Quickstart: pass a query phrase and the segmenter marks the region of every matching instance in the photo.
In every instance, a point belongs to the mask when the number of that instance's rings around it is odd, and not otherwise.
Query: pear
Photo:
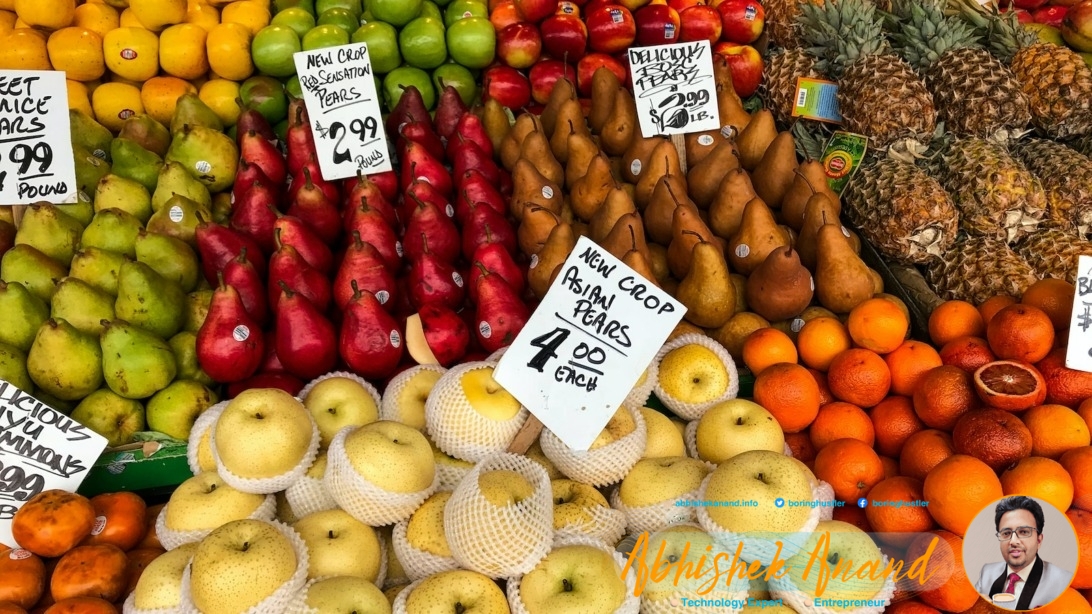
[[[213,294],[213,290],[209,289],[193,291],[187,294],[184,309],[184,318],[183,331],[197,333],[203,324],[210,307]]]
[[[177,366],[174,354],[167,342],[141,327],[122,320],[115,319],[102,321],[103,330],[99,337],[102,353],[102,369],[107,386],[116,394],[127,399],[140,399],[149,397],[169,385],[177,375]]]
[[[740,227],[728,242],[728,256],[732,269],[744,275],[748,275],[759,266],[774,249],[790,245],[790,240],[782,228],[777,225],[772,212],[761,199],[756,198],[745,205]]]
[[[511,172],[516,162],[521,156],[522,144],[527,135],[534,131],[541,131],[542,127],[538,116],[525,112],[518,117],[512,127],[507,133],[499,149],[502,165]]]
[[[96,156],[89,149],[77,144],[73,144],[73,155],[76,183],[79,190],[89,196],[94,194],[98,182],[112,170],[111,164],[105,160]]]
[[[575,101],[577,97],[576,90],[571,80],[564,75],[555,81],[551,88],[548,99],[540,114],[540,119],[546,134],[553,136],[558,125],[564,126],[564,120],[558,121],[559,114],[562,106],[567,100]]]
[[[602,205],[598,207],[588,221],[588,237],[597,243],[607,236],[619,218],[630,213],[638,213],[632,198],[629,193],[615,184],[609,191],[602,201]],[[575,199],[575,195],[570,198],[571,202]],[[574,212],[577,206],[574,204]]]
[[[839,196],[830,187],[823,164],[819,161],[809,159],[800,164],[794,172],[794,177],[782,200],[781,211],[781,217],[787,225],[797,231],[802,228],[808,200],[816,193],[821,193],[827,196],[837,212],[832,219],[837,219],[841,209]]]
[[[565,184],[570,190],[576,182],[584,177],[588,172],[591,164],[597,157],[602,156],[609,173],[610,165],[609,158],[603,155],[597,144],[585,130],[581,131],[572,130],[567,138],[567,146],[568,156],[566,162],[565,173],[566,177]]]
[[[699,162],[690,166],[687,173],[688,194],[698,207],[704,209],[708,208],[717,196],[720,183],[729,171],[739,167],[738,151],[734,141],[728,138],[718,137],[715,148]]]
[[[91,222],[84,230],[80,240],[81,246],[105,249],[133,257],[135,256],[135,244],[137,235],[143,230],[143,225],[138,218],[120,209],[104,209],[97,212]]]
[[[713,151],[720,141],[728,137],[719,129],[693,133],[689,133],[684,136],[684,142],[685,154],[688,167],[691,167],[701,162],[707,155]]]
[[[640,136],[633,139],[630,145],[622,155],[620,163],[621,167],[621,176],[625,181],[635,184],[639,182],[648,166],[649,159],[658,144],[669,140],[662,136],[645,137]]]
[[[649,236],[653,241],[666,247],[670,243],[672,236],[672,222],[675,209],[680,206],[690,206],[696,211],[696,207],[686,195],[686,188],[685,181],[679,174],[668,174],[660,177],[656,184],[647,206],[643,212],[643,220]]]
[[[481,109],[481,117],[482,123],[489,137],[495,151],[499,151],[506,136],[511,128],[511,123],[506,109],[493,98],[491,98],[484,103]]]
[[[230,224],[230,221],[233,210],[232,193],[229,191],[216,193],[212,198],[212,209],[211,207],[212,220],[214,223],[226,226]]]
[[[183,440],[188,439],[195,419],[207,409],[218,402],[218,396],[201,382],[184,379],[178,379],[149,399],[147,403],[146,412],[149,430],[161,432],[173,438]],[[180,431],[177,416],[189,417]],[[161,420],[169,420],[169,424],[160,424]]]
[[[118,135],[119,138],[126,138],[135,142],[145,149],[161,157],[166,154],[171,140],[171,135],[167,128],[145,113],[128,117],[123,123]]]
[[[151,209],[156,212],[160,211],[171,197],[177,194],[188,198],[210,210],[212,206],[212,198],[207,188],[190,174],[180,163],[172,161],[164,164],[159,174],[155,191],[151,198]]]
[[[143,262],[128,261],[121,265],[118,275],[117,298],[115,304],[116,317],[147,330],[163,339],[169,338],[181,330],[184,323],[185,294],[178,285],[164,278]]]
[[[39,329],[32,346],[27,355],[27,371],[38,388],[63,401],[75,401],[87,396],[99,388],[103,382],[102,354],[97,338],[79,331],[65,320],[52,318],[45,321]]]
[[[8,344],[0,342],[0,379],[10,383],[24,391],[33,391],[34,384],[28,373],[26,364],[27,358],[26,353]]]
[[[649,203],[656,184],[663,175],[676,175],[682,178],[686,177],[682,171],[677,149],[671,141],[665,140],[657,144],[650,155],[646,169],[642,171],[641,177],[635,188],[634,195],[634,200],[639,209],[643,210]]]
[[[15,237],[15,245],[28,245],[35,248],[60,264],[67,266],[79,245],[83,227],[76,219],[60,210],[56,206],[46,203],[37,203],[29,206],[25,211]]]
[[[63,278],[68,272],[68,268],[30,245],[15,245],[0,258],[0,280],[10,283],[17,282],[27,289],[33,295],[42,301],[48,302],[52,296],[54,289],[53,280]]]
[[[633,226],[629,224],[630,236],[630,248],[621,256],[621,261],[647,280],[654,285],[659,286],[659,283],[653,270],[651,263],[651,253],[650,246],[644,243],[644,239],[642,236],[638,241],[637,229]]]
[[[177,379],[182,380],[192,380],[211,387],[216,383],[202,370],[197,359],[196,348],[197,335],[193,332],[183,330],[169,339],[168,343],[174,355],[177,366]]]
[[[124,138],[115,138],[111,147],[112,164],[111,173],[136,181],[142,185],[151,193],[156,189],[158,174],[163,164],[163,159],[158,155],[145,149],[134,141]]]
[[[740,167],[727,172],[720,184],[716,195],[708,210],[709,217],[708,224],[715,235],[723,239],[730,239],[738,231],[746,204],[757,197],[749,176],[747,172]]]
[[[513,167],[512,176],[513,190],[510,199],[510,213],[517,220],[522,220],[527,209],[534,206],[546,208],[559,215],[562,209],[563,197],[560,185],[545,176],[529,161],[521,158]]]
[[[140,401],[124,398],[107,389],[101,389],[95,391],[80,401],[71,413],[71,417],[107,438],[107,445],[114,447],[129,443],[134,430],[144,430],[144,407]],[[140,423],[122,425],[120,421],[132,417],[138,419]]]
[[[696,326],[707,328],[717,328],[727,323],[734,314],[736,305],[735,288],[729,276],[728,266],[719,247],[713,243],[701,240],[693,247],[689,270],[679,282],[674,295],[687,309],[684,319]]]
[[[178,98],[169,129],[172,136],[176,136],[184,130],[186,126],[194,127],[199,126],[209,128],[223,133],[224,127],[223,122],[217,114],[194,93],[186,93]]]
[[[810,270],[814,270],[816,265],[816,258],[818,231],[828,220],[839,220],[839,211],[837,206],[824,192],[816,192],[807,202],[801,228],[800,227],[795,245],[802,263]]]
[[[798,165],[796,155],[795,141],[791,131],[783,131],[772,141],[751,175],[752,183],[757,194],[770,208],[776,209],[781,207],[782,201],[794,178],[794,172]]]
[[[563,184],[565,180],[564,168],[552,152],[547,138],[542,130],[534,130],[526,135],[520,146],[520,159],[528,161],[543,177],[556,184]],[[513,164],[512,171],[514,176],[517,171],[517,167]]]
[[[838,314],[847,313],[862,302],[872,297],[875,292],[874,280],[869,268],[855,252],[846,232],[839,222],[835,221],[828,221],[819,228],[816,239],[815,293],[820,305]]]
[[[697,210],[688,206],[680,206],[673,211],[671,239],[667,252],[667,257],[670,270],[676,279],[682,279],[689,271],[693,246],[702,241],[718,244],[712,232],[701,218]]]
[[[0,281],[0,342],[14,347],[22,352],[28,351],[40,326],[49,316],[49,307],[45,301],[31,292],[22,283]]]
[[[666,247],[656,243],[648,243],[648,262],[657,282],[662,285],[664,281],[670,278],[670,270],[668,264]]]
[[[742,102],[733,85],[731,69],[725,56],[718,54],[714,54],[713,62],[714,76],[720,122],[722,126],[732,126],[737,134],[744,130],[751,120],[750,115],[744,108]]]
[[[120,209],[129,213],[138,219],[142,223],[146,223],[153,213],[151,197],[148,189],[138,182],[111,173],[102,178],[97,185],[94,195],[94,207],[96,211],[107,209]]]
[[[736,141],[739,152],[740,165],[749,172],[755,170],[766,151],[778,134],[775,122],[772,113],[767,109],[761,109],[752,115],[750,121],[737,137]]]
[[[600,145],[604,151],[613,156],[620,156],[629,148],[632,142],[639,132],[639,123],[635,101],[626,87],[621,87],[616,90],[612,112],[600,130]]]
[[[537,297],[541,300],[549,289],[555,270],[562,265],[569,256],[576,245],[576,238],[572,225],[565,223],[559,223],[552,229],[541,251],[531,257],[531,265],[527,273],[528,285]]]
[[[631,213],[621,216],[606,237],[600,243],[601,247],[620,260],[629,250],[638,249],[646,259],[650,256],[645,239],[645,231],[642,219],[639,214]]]
[[[568,150],[569,137],[573,134],[580,134],[590,138],[581,106],[575,97],[564,100],[558,109],[555,129],[551,134],[550,143],[552,151],[556,159],[563,165],[567,164],[569,155]],[[544,129],[547,127],[543,121]]]
[[[610,160],[603,152],[596,150],[598,154],[591,158],[587,167],[581,177],[570,184],[570,197],[569,201],[574,213],[580,220],[590,221],[601,205],[605,204],[607,198],[613,190],[620,187],[611,172]],[[572,151],[579,151],[580,147],[574,147]],[[570,162],[577,157],[572,155]]]
[[[814,281],[810,272],[802,265],[798,253],[788,245],[773,250],[763,262],[751,273],[746,282],[746,293],[748,304],[754,312],[771,321],[789,320],[801,314],[812,301],[814,289]]]
[[[55,205],[59,211],[73,218],[83,227],[90,223],[94,216],[95,210],[91,195],[80,192],[78,195],[77,202],[72,204],[59,204]]]
[[[137,235],[135,243],[135,260],[145,263],[166,279],[175,283],[185,292],[190,292],[195,288],[198,282],[200,271],[197,255],[193,249],[185,242],[172,236],[147,232],[142,230]]]
[[[541,250],[554,227],[563,222],[558,215],[548,208],[536,205],[532,205],[526,209],[517,230],[517,238],[521,251],[527,255],[535,255]]]
[[[176,193],[168,199],[162,208],[153,213],[146,226],[148,232],[171,236],[184,242],[192,247],[196,246],[195,232],[201,218],[208,220],[213,218],[211,211],[206,207],[191,199]]]
[[[82,280],[72,277],[66,277],[56,282],[56,289],[50,305],[50,317],[67,321],[79,331],[97,337],[102,330],[101,321],[115,318],[114,307],[115,298]]]
[[[186,124],[180,132],[176,132],[164,161],[168,162],[177,161],[196,179],[206,186],[210,192],[221,192],[231,187],[235,177],[239,155],[238,149],[234,141],[218,129]]]
[[[118,275],[122,265],[128,259],[120,254],[98,248],[89,247],[78,251],[73,257],[70,270],[68,274],[73,277],[84,281],[96,288],[113,296],[117,296],[118,280]],[[64,274],[53,277],[57,279],[64,278]]]
[[[588,120],[589,127],[594,134],[599,134],[606,123],[609,119],[614,108],[615,97],[622,84],[616,74],[608,68],[600,67],[592,74],[591,93],[591,105]]]
[[[70,109],[69,114],[71,143],[84,149],[93,156],[105,161],[109,161],[110,145],[114,137],[110,130],[82,111],[77,109]]]

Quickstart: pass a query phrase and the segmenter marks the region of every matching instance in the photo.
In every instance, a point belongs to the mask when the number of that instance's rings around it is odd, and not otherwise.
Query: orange
[[[811,441],[816,449],[820,450],[834,440],[845,438],[853,438],[872,446],[875,440],[875,431],[869,416],[858,406],[843,402],[834,402],[821,407],[815,419],[808,429]]]
[[[1070,449],[1088,446],[1090,442],[1090,434],[1088,425],[1078,413],[1062,405],[1047,404],[1032,408],[1021,416],[1031,432],[1033,439],[1032,455],[1056,459]]]
[[[943,364],[941,357],[937,351],[927,343],[911,340],[905,340],[899,347],[887,354],[884,358],[891,373],[891,390],[893,394],[909,396],[913,394],[922,376],[928,371]]]
[[[1066,515],[1073,526],[1076,533],[1079,553],[1078,562],[1071,584],[1073,588],[1083,589],[1092,588],[1092,512],[1080,509],[1072,508],[1066,511]]]
[[[909,318],[894,302],[881,298],[871,298],[859,304],[850,311],[847,322],[849,334],[855,344],[880,354],[885,354],[893,351],[901,345],[906,338],[909,327]]]
[[[868,533],[874,532],[863,510],[854,504],[833,508],[832,513],[832,519],[838,521],[849,523]]]
[[[956,366],[964,370],[972,373],[984,364],[994,361],[996,357],[990,349],[988,343],[984,338],[965,336],[951,340],[940,349],[939,354],[943,364]]]
[[[1047,395],[1047,388],[1042,374],[1032,365],[1018,361],[1001,360],[988,363],[976,370],[973,375],[977,395],[986,405],[999,409],[1010,411],[1021,411],[1043,403]]]
[[[1066,348],[1062,347],[1051,351],[1047,357],[1037,363],[1036,367],[1043,376],[1046,383],[1047,393],[1046,402],[1062,404],[1071,407],[1076,407],[1092,397],[1092,373],[1068,368],[1065,363]]]
[[[900,474],[922,479],[937,465],[955,453],[951,437],[948,433],[934,429],[926,429],[915,433],[906,439],[900,454]]]
[[[926,507],[919,505],[924,501],[922,480],[905,476],[886,478],[874,486],[869,494],[869,499],[875,501],[901,501],[909,503],[919,502],[918,505],[907,505],[900,507],[871,505],[863,509],[873,530],[879,534],[877,538],[887,543],[902,547],[909,546],[918,533],[928,531],[934,528],[934,522]]]
[[[982,314],[969,302],[958,300],[951,300],[943,303],[934,309],[930,315],[928,323],[929,335],[934,345],[941,346],[956,338],[964,336],[983,336],[986,329],[985,321]]]
[[[808,370],[812,375],[818,385],[820,393],[820,406],[836,401],[835,400],[830,390],[826,375],[826,374],[818,370],[809,368]]]
[[[1074,494],[1073,481],[1066,469],[1057,461],[1039,456],[1031,456],[1021,460],[1013,467],[1003,472],[1000,477],[1005,496],[1020,494],[1039,498],[1048,501],[1061,511],[1070,508]]]
[[[988,299],[979,305],[978,309],[986,326],[989,323],[997,312],[1006,307],[1017,303],[1018,302],[1014,297],[1007,295],[998,295]]]
[[[940,526],[958,535],[962,536],[977,513],[991,503],[1005,494],[1001,483],[994,471],[984,462],[969,455],[955,454],[942,461],[924,477],[923,498],[929,502],[928,511]]]
[[[805,432],[799,432],[797,433],[785,433],[785,441],[792,453],[793,457],[806,464],[810,464],[814,461],[816,454],[816,450],[810,439],[809,434]]]
[[[794,363],[777,363],[762,370],[755,379],[753,390],[754,401],[768,410],[777,420],[785,433],[799,432],[813,422],[819,410],[819,388],[811,374],[803,367]]]
[[[884,478],[886,479],[899,476],[899,465],[897,459],[887,456],[881,456],[880,457],[884,470]]]
[[[910,399],[903,396],[889,396],[871,409],[869,415],[874,427],[875,437],[875,447],[879,453],[898,458],[904,444],[909,437],[925,428],[924,423],[917,417]]]
[[[1068,472],[1074,484],[1074,491],[1073,506],[1085,510],[1092,511],[1092,446],[1085,446],[1067,451],[1060,457],[1059,462]]]
[[[1053,348],[1055,333],[1053,324],[1047,314],[1039,308],[1028,305],[1014,304],[999,310],[988,324],[986,337],[994,353],[1001,359],[1019,360],[1032,363],[1038,362],[1047,356]]]
[[[828,384],[832,393],[837,399],[855,404],[864,408],[875,406],[887,396],[891,383],[891,374],[883,358],[873,351],[861,348],[853,348],[840,353],[832,362],[827,373]]]
[[[1039,308],[1047,314],[1056,330],[1062,330],[1068,328],[1072,313],[1072,304],[1075,292],[1075,285],[1065,280],[1053,278],[1045,278],[1034,283],[1026,289],[1021,299],[1021,303]]]
[[[856,439],[844,438],[831,442],[819,450],[815,460],[815,476],[831,485],[838,500],[849,502],[856,502],[858,498],[867,495],[872,488],[885,477],[882,462],[871,446]]]
[[[1030,431],[1018,417],[1010,412],[994,409],[982,409],[969,412],[960,417],[955,426],[952,433],[953,446],[956,453],[969,455],[983,461],[995,471],[1001,471],[1030,455],[1032,450],[1032,436]]]
[[[1040,608],[1035,609],[1036,614],[1092,614],[1092,606],[1075,588],[1067,588],[1057,599]]]
[[[923,590],[917,597],[927,604],[947,612],[964,612],[973,606],[979,597],[965,571],[962,557],[963,539],[949,531],[939,530],[919,535],[908,548],[905,557],[907,569],[910,563],[924,555],[935,538],[939,540],[927,561],[925,575],[933,574],[923,587],[914,581],[915,590]]]
[[[945,365],[930,370],[923,376],[913,396],[913,403],[915,411],[924,424],[932,428],[951,430],[961,415],[979,406],[979,401],[974,391],[971,375],[957,367]]]
[[[797,344],[801,361],[807,366],[822,371],[826,371],[834,357],[852,346],[852,340],[848,331],[841,321],[834,317],[825,316],[815,318],[806,322],[797,335]]]
[[[742,353],[744,363],[753,374],[757,375],[771,365],[779,363],[796,363],[798,358],[796,347],[789,336],[778,330],[771,328],[761,328],[749,334],[743,344]]]

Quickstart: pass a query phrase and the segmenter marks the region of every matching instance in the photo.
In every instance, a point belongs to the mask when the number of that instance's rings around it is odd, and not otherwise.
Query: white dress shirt
[[[1015,595],[1015,602],[1019,602],[1023,587],[1025,586],[1026,582],[1032,568],[1035,563],[1035,558],[1031,562],[1018,572],[1016,572],[1020,579],[1016,581],[1013,592]],[[1010,566],[1006,566],[1006,586],[1008,576],[1015,571]]]

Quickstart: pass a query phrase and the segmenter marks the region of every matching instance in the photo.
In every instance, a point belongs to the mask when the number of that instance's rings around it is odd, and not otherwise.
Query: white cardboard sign
[[[365,42],[296,53],[294,59],[315,140],[323,177],[328,180],[355,177],[358,173],[371,174],[392,170],[391,160],[381,114],[369,53]]]
[[[64,72],[44,71],[0,70],[0,202],[7,204],[28,204],[45,201],[57,204],[77,202],[78,189],[71,140],[67,89]]]
[[[60,489],[72,492],[76,491],[107,444],[106,439],[60,412],[51,408],[9,382],[0,379],[0,543],[17,546],[11,532],[11,524],[14,514],[28,499],[45,490]]]
[[[582,237],[563,265],[561,271],[519,335],[503,355],[493,377],[567,445],[576,450],[587,450],[624,400],[686,311],[686,307],[589,239]]]
[[[666,135],[691,133],[720,129],[720,122],[710,42],[704,40],[676,44],[631,48],[629,52],[630,70],[633,88],[642,134],[647,135],[661,134]]]
[[[1076,291],[1074,295],[1066,356],[1066,367],[1087,372],[1092,372],[1092,256],[1081,255],[1078,259],[1078,265]]]

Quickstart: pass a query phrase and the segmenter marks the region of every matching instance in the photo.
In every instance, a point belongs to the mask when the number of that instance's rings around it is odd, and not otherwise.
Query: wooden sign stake
[[[532,413],[507,448],[507,452],[517,454],[525,454],[537,439],[543,429],[543,424]]]

